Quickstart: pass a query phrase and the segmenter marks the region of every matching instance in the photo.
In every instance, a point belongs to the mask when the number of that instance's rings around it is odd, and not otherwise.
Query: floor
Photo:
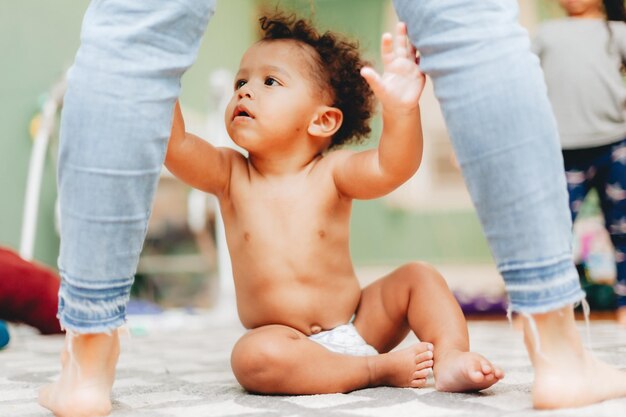
[[[356,416],[387,417],[418,416],[422,417],[449,416],[487,417],[494,416],[546,416],[614,417],[626,415],[626,399],[607,402],[586,408],[548,412],[536,412],[531,409],[530,394],[532,372],[519,333],[505,321],[471,321],[469,325],[473,349],[480,352],[505,369],[506,376],[503,381],[478,394],[452,394],[436,392],[431,381],[425,389],[374,388],[343,394],[307,396],[262,396],[246,394],[237,383],[230,370],[229,355],[232,345],[244,331],[237,322],[214,314],[191,314],[179,311],[170,311],[158,317],[131,317],[129,325],[134,336],[124,339],[117,379],[113,392],[114,408],[112,416],[189,417],[237,416],[254,417],[302,416],[349,417]],[[61,336],[37,336],[30,329],[13,327],[12,342],[6,350],[0,352],[0,416],[23,417],[42,417],[51,415],[36,404],[36,390],[41,385],[54,380],[58,372],[58,356],[63,340]],[[607,321],[593,321],[590,330],[593,350],[597,356],[618,367],[626,370],[626,331]]]
[[[130,336],[123,339],[121,356],[113,392],[113,417],[220,417],[224,416],[267,417],[317,416],[332,417],[445,417],[452,416],[475,417],[554,417],[611,417],[626,416],[626,399],[611,401],[588,407],[568,410],[538,412],[532,410],[530,395],[532,372],[519,332],[510,326],[507,320],[469,321],[472,349],[483,354],[506,371],[505,379],[491,388],[475,394],[452,394],[436,392],[431,379],[425,389],[373,388],[342,394],[306,396],[263,396],[247,394],[238,384],[230,371],[229,358],[231,347],[244,331],[234,315],[232,301],[225,300],[212,311],[169,310],[158,315],[136,315],[129,318]],[[43,417],[52,415],[36,404],[36,388],[55,379],[59,370],[58,356],[64,340],[59,336],[41,336],[25,326],[11,326],[11,344],[0,352],[0,417]],[[626,330],[607,320],[593,320],[587,337],[585,327],[581,324],[580,330],[596,356],[617,367],[626,370]],[[490,286],[495,286],[497,277],[491,276],[486,270],[473,272]],[[386,271],[377,270],[363,276],[364,282]],[[455,275],[453,270],[447,270],[447,275]],[[409,338],[403,344],[411,343],[414,339]],[[453,278],[450,283],[453,288],[456,282]]]

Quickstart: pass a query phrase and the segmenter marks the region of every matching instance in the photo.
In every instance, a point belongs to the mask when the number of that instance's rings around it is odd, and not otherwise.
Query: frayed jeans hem
[[[558,299],[545,301],[544,299],[540,304],[535,299],[532,304],[530,303],[509,300],[510,305],[508,310],[522,314],[544,314],[558,310],[568,306],[574,306],[581,302],[585,299],[585,292],[579,289],[566,296],[559,296]]]
[[[63,315],[59,317],[61,328],[74,334],[99,334],[101,333],[110,334],[117,329],[125,325],[126,321],[125,315],[115,317],[105,321],[100,320],[96,321],[77,320]]]

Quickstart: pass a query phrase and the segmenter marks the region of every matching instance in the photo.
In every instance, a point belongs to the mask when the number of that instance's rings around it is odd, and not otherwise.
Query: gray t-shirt
[[[613,35],[609,44],[609,33],[604,20],[596,19],[565,18],[546,22],[540,26],[533,43],[533,51],[539,56],[544,73],[549,95],[559,128],[562,147],[566,149],[577,149],[610,144],[626,137],[626,87],[619,71],[622,60],[626,60],[626,24],[622,22],[610,22]]]

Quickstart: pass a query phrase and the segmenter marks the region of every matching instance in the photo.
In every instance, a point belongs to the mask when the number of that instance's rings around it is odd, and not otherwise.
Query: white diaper
[[[309,339],[323,346],[329,350],[337,353],[355,356],[361,356],[378,355],[377,350],[365,341],[358,332],[356,328],[351,322],[347,324],[338,326],[330,330],[325,331],[309,336]]]

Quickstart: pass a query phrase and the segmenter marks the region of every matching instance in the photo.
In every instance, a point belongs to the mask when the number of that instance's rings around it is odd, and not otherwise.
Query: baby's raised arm
[[[165,160],[166,167],[177,177],[193,187],[219,196],[225,192],[229,183],[233,158],[239,155],[235,150],[224,148],[217,148],[197,136],[185,131],[184,121],[178,100],[175,105],[172,128]]]
[[[382,105],[383,128],[378,148],[361,152],[340,151],[334,171],[335,182],[340,192],[351,198],[366,199],[379,197],[388,193],[409,179],[416,171],[421,163],[423,143],[419,101],[425,82],[425,76],[420,70],[416,62],[415,49],[408,43],[406,27],[403,23],[398,23],[395,42],[388,32],[382,36],[381,47],[381,55],[384,67],[384,72],[381,77],[373,68],[363,67],[361,73]]]

